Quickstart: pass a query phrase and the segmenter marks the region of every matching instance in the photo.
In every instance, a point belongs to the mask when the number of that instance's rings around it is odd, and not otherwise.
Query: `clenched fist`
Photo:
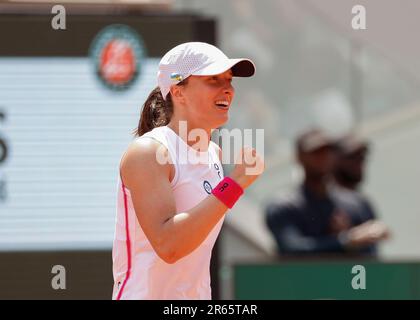
[[[264,162],[261,156],[257,154],[256,150],[250,147],[243,147],[240,151],[235,161],[235,166],[233,170],[229,176],[234,180],[244,189],[245,189],[255,181],[263,172],[265,168]]]

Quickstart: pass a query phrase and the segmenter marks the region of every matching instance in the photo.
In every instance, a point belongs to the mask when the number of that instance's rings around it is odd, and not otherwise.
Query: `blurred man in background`
[[[388,237],[388,229],[381,223],[376,221],[374,212],[352,191],[336,186],[332,181],[332,176],[336,168],[339,157],[337,143],[324,132],[318,129],[312,129],[299,136],[296,142],[296,153],[297,159],[304,172],[304,181],[292,194],[285,198],[271,203],[266,208],[266,222],[277,243],[280,254],[287,255],[342,254],[350,254],[376,256],[376,243]]]
[[[350,134],[337,141],[337,159],[333,174],[336,184],[341,187],[347,189],[357,191],[364,178],[365,161],[369,153],[369,145],[367,141],[354,134]]]
[[[350,220],[351,225],[361,225],[362,232],[358,231],[360,233],[370,234],[373,239],[380,235],[384,238],[388,237],[390,233],[387,227],[376,219],[375,211],[369,200],[361,193],[358,190],[364,178],[366,159],[369,152],[369,143],[356,134],[349,134],[338,140],[336,144],[336,159],[333,171],[333,176],[334,188],[332,189],[333,195],[336,200],[341,206],[345,207],[350,214],[346,217],[336,216],[333,220],[333,226],[342,224],[339,220]],[[372,246],[372,251],[376,251],[376,247]]]

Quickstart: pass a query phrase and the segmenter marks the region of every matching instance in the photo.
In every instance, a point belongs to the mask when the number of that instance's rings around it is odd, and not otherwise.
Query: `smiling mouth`
[[[228,110],[229,108],[229,102],[225,100],[219,100],[221,101],[216,101],[215,106],[216,104],[216,107],[222,110]]]

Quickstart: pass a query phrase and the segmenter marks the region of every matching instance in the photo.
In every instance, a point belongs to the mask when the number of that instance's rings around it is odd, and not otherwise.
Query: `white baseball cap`
[[[167,52],[163,57],[160,62],[157,76],[158,80],[158,85],[165,100],[171,86],[180,82],[192,75],[205,76],[217,75],[231,69],[234,76],[241,77],[251,77],[255,72],[255,65],[250,59],[230,59],[218,48],[210,44],[202,42],[188,42],[179,45]]]

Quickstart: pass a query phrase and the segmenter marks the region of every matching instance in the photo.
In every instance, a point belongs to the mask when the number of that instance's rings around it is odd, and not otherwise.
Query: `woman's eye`
[[[209,78],[209,81],[213,82],[217,82],[222,81],[224,80],[220,79],[216,76],[213,76]],[[231,78],[226,80],[229,81],[227,82],[231,83],[233,79]]]

